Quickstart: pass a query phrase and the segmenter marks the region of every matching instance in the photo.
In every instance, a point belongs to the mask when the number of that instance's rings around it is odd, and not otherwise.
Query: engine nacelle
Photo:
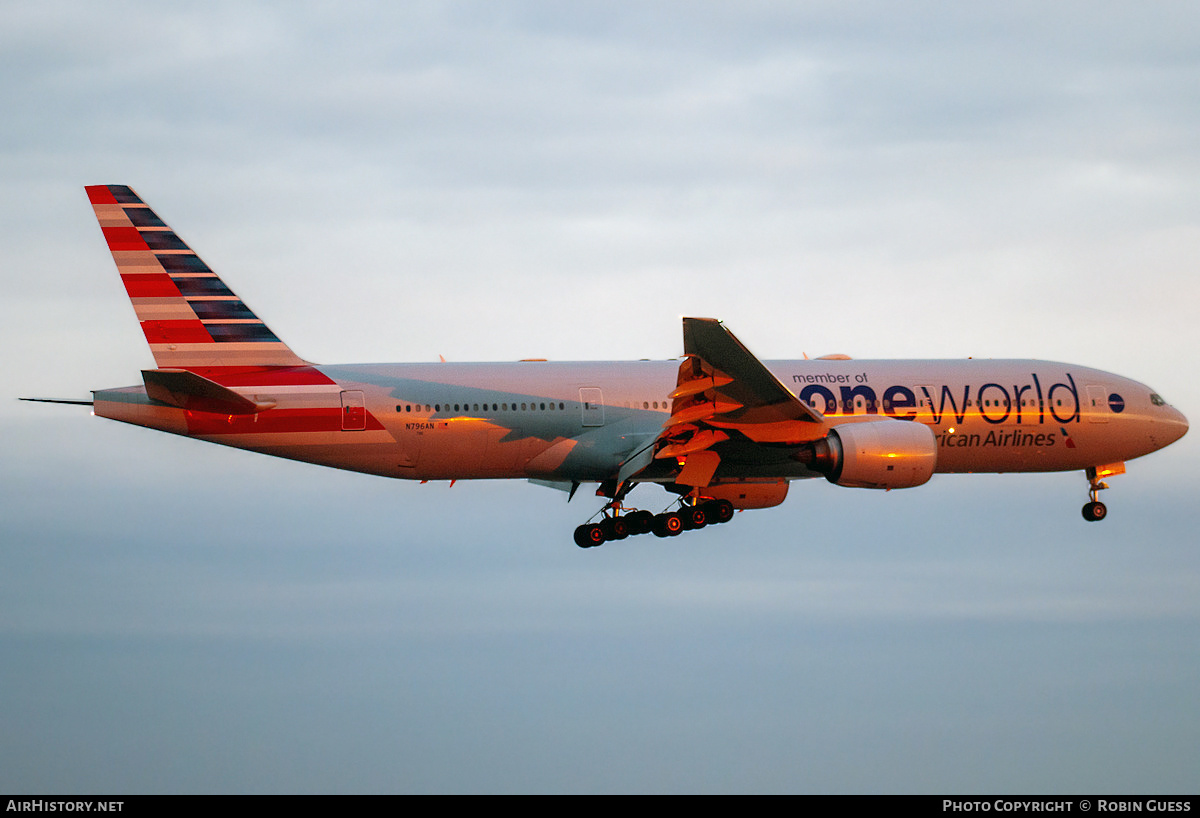
[[[827,437],[815,444],[812,467],[825,475],[830,482],[847,487],[886,489],[914,487],[926,483],[934,473],[937,457],[937,445],[932,429],[918,421],[884,420],[840,424],[832,429]]]

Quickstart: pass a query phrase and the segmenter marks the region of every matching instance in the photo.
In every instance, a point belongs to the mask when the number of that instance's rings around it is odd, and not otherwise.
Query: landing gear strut
[[[1086,474],[1089,481],[1089,495],[1090,501],[1083,506],[1082,511],[1083,518],[1091,523],[1103,520],[1107,515],[1107,510],[1105,504],[1097,499],[1098,491],[1109,488],[1107,484],[1099,479],[1095,468],[1088,468]]]

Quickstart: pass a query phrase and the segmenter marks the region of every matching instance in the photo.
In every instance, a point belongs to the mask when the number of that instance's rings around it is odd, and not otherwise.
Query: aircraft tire
[[[642,534],[648,533],[652,531],[654,524],[654,516],[652,512],[640,510],[630,514],[627,519],[631,533]]]
[[[1107,512],[1106,506],[1101,502],[1096,501],[1087,503],[1083,506],[1082,513],[1083,518],[1090,522],[1096,522],[1105,519]]]
[[[706,508],[702,505],[698,505],[685,508],[681,510],[680,515],[683,520],[686,529],[691,530],[699,529],[705,527],[709,521]]]
[[[612,517],[613,518],[607,518],[600,524],[605,540],[622,540],[629,536],[630,532],[629,527],[625,519]]]
[[[729,522],[733,518],[735,511],[733,505],[730,501],[722,499],[723,500],[713,500],[704,504],[708,515],[708,520],[710,523],[721,524]]]
[[[604,532],[600,526],[595,524],[583,524],[576,528],[574,534],[574,539],[577,545],[582,548],[588,548],[600,545],[605,542],[605,536]]]
[[[676,512],[671,512],[662,515],[662,527],[667,532],[667,536],[677,536],[685,530],[685,524],[682,515]]]
[[[654,517],[654,524],[653,533],[659,537],[671,537],[676,536],[684,531],[684,522],[682,517],[676,513],[664,513]]]

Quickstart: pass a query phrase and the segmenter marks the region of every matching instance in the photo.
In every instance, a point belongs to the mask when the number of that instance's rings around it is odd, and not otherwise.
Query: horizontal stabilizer
[[[40,398],[19,398],[19,400],[31,402],[39,402],[63,404],[74,405],[81,405],[92,406],[94,401],[85,399],[62,399]]]
[[[147,396],[157,401],[188,410],[227,414],[255,414],[276,405],[274,401],[257,402],[215,382],[186,370],[161,369],[157,370],[142,370]]]

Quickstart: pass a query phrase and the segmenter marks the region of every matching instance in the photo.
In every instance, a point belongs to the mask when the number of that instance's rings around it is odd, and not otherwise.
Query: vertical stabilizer
[[[153,355],[159,368],[295,366],[306,364],[288,348],[155,213],[126,185],[98,185],[85,188]]]

